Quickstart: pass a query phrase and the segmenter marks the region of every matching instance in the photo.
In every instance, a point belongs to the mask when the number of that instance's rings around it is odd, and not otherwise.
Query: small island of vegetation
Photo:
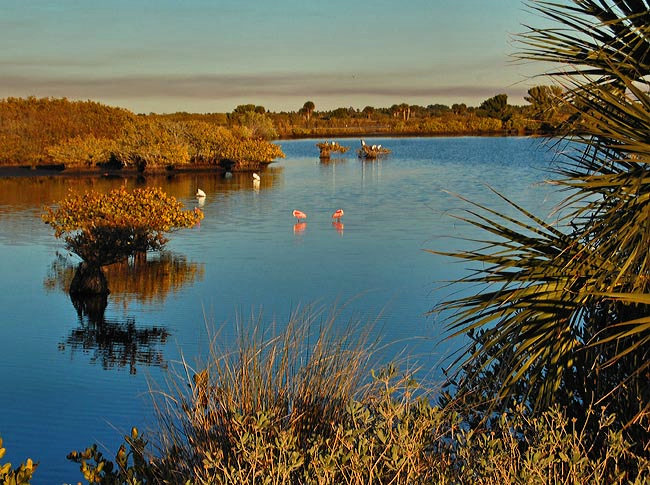
[[[81,262],[70,284],[70,295],[78,297],[109,294],[109,286],[101,268],[150,251],[161,251],[168,241],[165,233],[194,226],[203,219],[203,212],[197,208],[183,211],[181,203],[158,188],[145,188],[128,191],[122,187],[105,194],[90,192],[71,196],[59,202],[56,207],[47,207],[41,219],[53,228],[56,237],[65,239],[67,249],[81,258]]]
[[[340,144],[336,141],[327,141],[316,144],[320,151],[319,159],[330,159],[332,152],[344,154],[349,150],[349,146],[344,146]]]

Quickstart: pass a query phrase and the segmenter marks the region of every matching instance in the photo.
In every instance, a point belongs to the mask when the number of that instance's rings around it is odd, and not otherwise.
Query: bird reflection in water
[[[333,221],[332,223],[332,227],[335,229],[338,234],[343,235],[344,229],[344,225],[342,222],[338,221]]]
[[[298,222],[300,223],[295,223],[293,226],[293,230],[294,234],[300,234],[304,233],[307,227],[307,223],[305,222]]]

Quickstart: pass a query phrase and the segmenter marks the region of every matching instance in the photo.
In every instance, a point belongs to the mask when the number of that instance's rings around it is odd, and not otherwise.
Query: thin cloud
[[[433,85],[414,74],[406,76],[402,73],[387,73],[371,75],[303,73],[299,74],[281,73],[245,75],[238,74],[179,76],[132,76],[94,79],[16,76],[0,76],[0,93],[16,93],[11,95],[22,96],[32,94],[43,96],[64,96],[74,98],[158,98],[167,97],[193,99],[220,100],[245,97],[261,97],[293,98],[297,96],[367,96],[409,98],[414,97],[449,97],[468,98],[487,97],[505,91],[514,96],[524,95],[525,87],[502,87],[486,85]]]

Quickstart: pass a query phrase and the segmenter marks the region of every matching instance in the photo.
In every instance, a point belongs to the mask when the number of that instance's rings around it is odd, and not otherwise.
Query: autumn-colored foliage
[[[0,165],[58,165],[68,169],[93,169],[97,167],[132,168],[140,170],[162,169],[197,166],[212,166],[234,170],[259,169],[275,159],[285,157],[279,146],[271,143],[267,140],[277,136],[272,120],[263,113],[245,113],[233,120],[228,128],[220,125],[227,117],[185,114],[181,116],[137,115],[128,111],[92,102],[76,102],[60,99],[31,97],[26,99],[10,98],[0,101]]]
[[[25,463],[21,464],[18,468],[13,468],[11,463],[0,464],[0,484],[7,485],[29,485],[33,474],[38,466],[38,463],[34,463],[31,459],[27,459]],[[3,446],[2,438],[0,436],[0,460],[4,457],[6,450]]]
[[[162,249],[167,242],[166,233],[183,228],[193,227],[204,217],[200,209],[182,210],[183,205],[173,197],[166,194],[159,188],[149,188],[135,189],[130,192],[120,187],[106,194],[102,194],[92,191],[80,195],[72,194],[61,202],[57,208],[48,207],[42,217],[45,222],[51,225],[57,238],[64,237],[68,249],[92,266],[102,266],[116,262],[140,252]]]
[[[184,123],[184,136],[188,144],[191,157],[197,164],[204,164],[213,165],[220,164],[223,160],[248,165],[258,163],[267,164],[277,158],[285,158],[284,154],[279,146],[262,139],[247,137],[243,134],[223,127],[215,126],[205,122],[196,121]]]
[[[81,102],[64,99],[28,97],[30,98],[8,98],[0,100],[0,165],[33,165],[51,162],[46,149],[70,139],[92,137],[96,139],[113,139],[117,137],[125,123],[136,118],[136,115],[124,109],[111,107],[90,101]]]
[[[46,148],[46,152],[49,156],[54,164],[63,165],[67,168],[91,168],[98,164],[104,164],[109,162],[116,145],[114,140],[103,138],[97,138],[91,134],[85,137],[79,136],[67,139],[59,143]]]
[[[165,167],[188,164],[190,160],[190,155],[180,127],[175,123],[147,119],[145,118],[133,123],[126,124],[122,133],[116,141],[116,148],[112,156],[125,167],[134,167],[143,172],[147,167]]]

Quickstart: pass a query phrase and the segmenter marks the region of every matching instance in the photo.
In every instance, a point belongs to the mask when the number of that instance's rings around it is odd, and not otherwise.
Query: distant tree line
[[[556,86],[537,86],[530,89],[525,99],[529,104],[522,106],[510,105],[506,94],[498,94],[485,100],[477,108],[461,103],[449,105],[436,103],[425,106],[403,103],[385,107],[366,106],[362,109],[351,107],[341,107],[331,110],[317,111],[313,101],[306,101],[302,108],[295,112],[267,113],[272,120],[280,137],[331,135],[406,134],[420,135],[455,134],[524,134],[553,133],[569,118],[569,111],[562,107],[562,89]]]

